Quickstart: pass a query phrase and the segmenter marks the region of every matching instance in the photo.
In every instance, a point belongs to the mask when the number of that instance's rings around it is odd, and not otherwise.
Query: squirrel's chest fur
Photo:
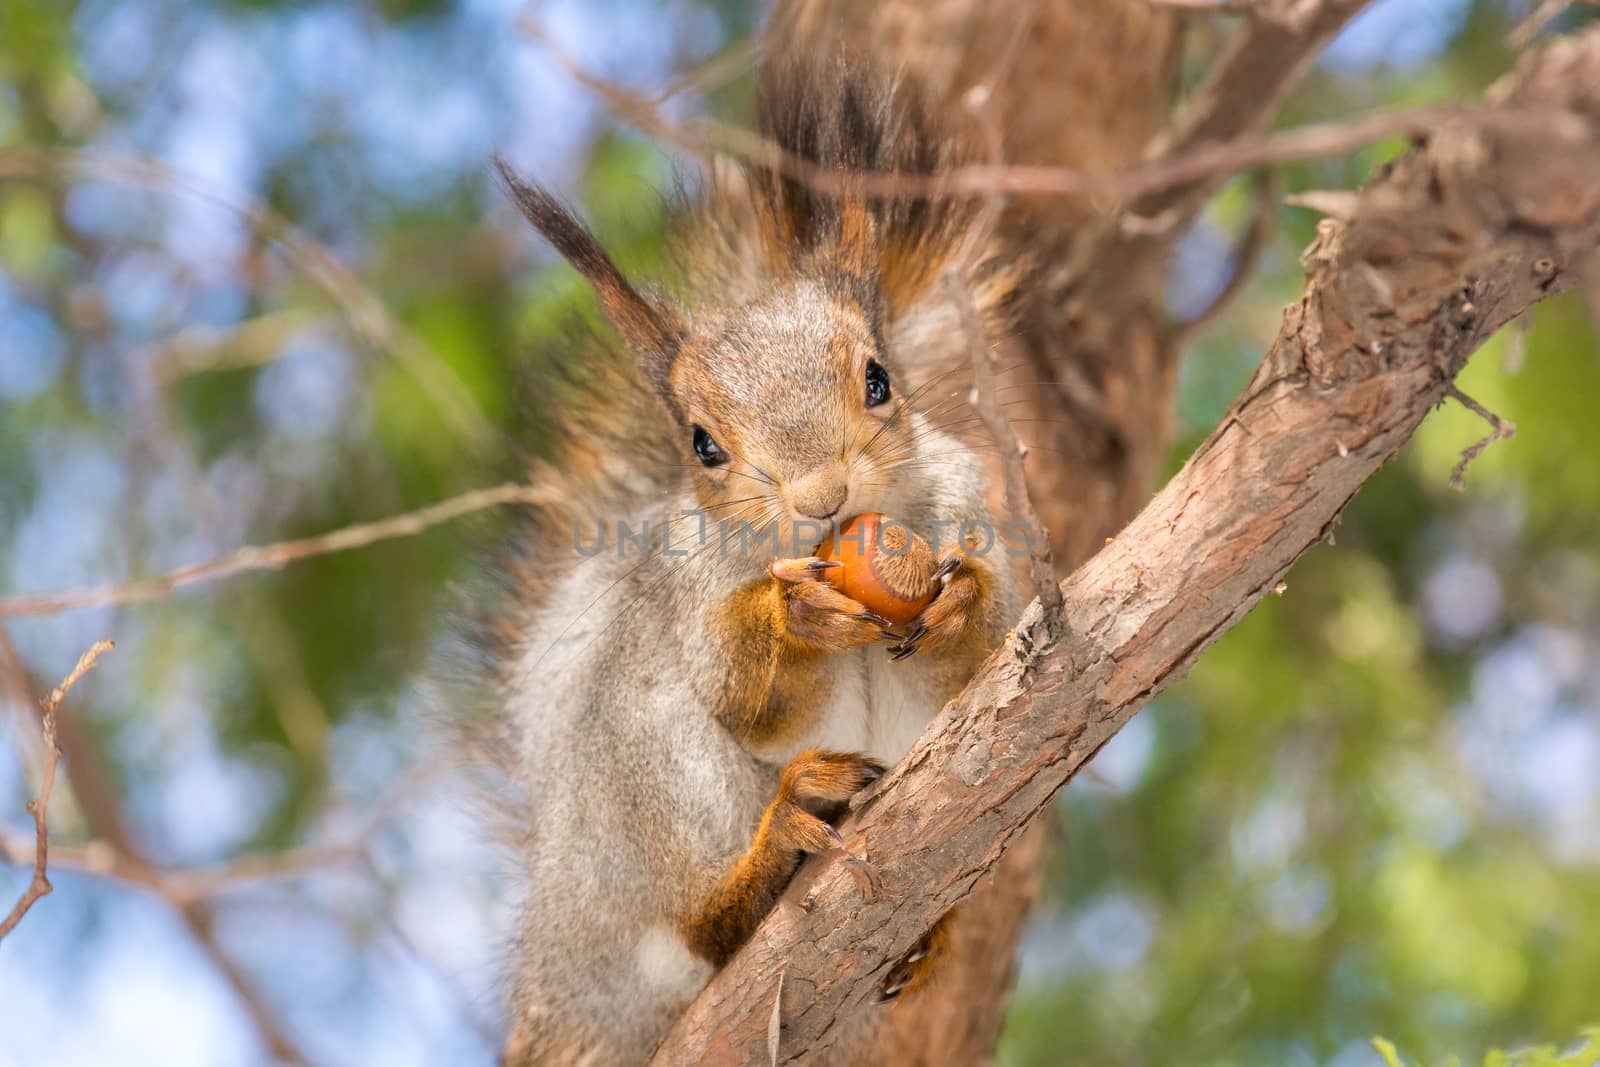
[[[694,508],[692,497],[659,503],[645,519],[627,518],[630,531],[655,530],[649,549],[622,535],[615,520],[573,532],[576,566],[559,582],[525,631],[508,701],[536,764],[556,757],[568,737],[611,731],[626,735],[642,733],[682,749],[684,757],[714,764],[732,758],[772,770],[807,746],[866,753],[889,765],[897,761],[970,674],[973,663],[925,656],[894,663],[878,645],[832,656],[813,691],[817,705],[802,717],[799,731],[769,740],[734,737],[717,705],[718,682],[738,648],[718,635],[727,628],[723,608],[740,589],[765,581],[770,555],[738,541],[725,542],[692,519],[674,524],[666,553],[659,535],[664,525]],[[892,493],[879,502],[915,528],[938,522],[988,521],[976,462],[949,462],[937,487]],[[748,799],[754,813],[771,793],[763,780]],[[545,766],[531,780],[561,781],[560,767]]]
[[[556,812],[573,789],[585,790],[585,826],[612,816],[620,834],[638,836],[641,817],[661,808],[650,847],[660,851],[663,838],[690,852],[730,853],[745,845],[784,761],[807,746],[864,753],[890,765],[899,760],[935,714],[960,688],[1001,632],[991,633],[965,657],[918,656],[894,663],[880,645],[835,655],[807,690],[816,702],[791,733],[765,740],[736,736],[715,696],[730,659],[742,651],[717,635],[724,606],[738,590],[765,581],[770,555],[683,534],[698,525],[692,520],[675,528],[667,556],[658,535],[647,552],[617,535],[616,520],[607,520],[603,546],[595,550],[597,527],[574,531],[574,564],[527,623],[504,699],[523,749],[518,755],[534,804],[538,835],[563,833]],[[945,462],[935,483],[896,486],[876,503],[913,526],[988,520],[978,461],[968,453]],[[659,525],[694,507],[693,496],[655,500],[646,516]],[[1004,574],[1003,553],[997,550],[988,561]]]
[[[612,518],[597,550],[595,525],[573,531],[571,564],[527,618],[501,696],[532,816],[525,870],[530,903],[519,939],[521,1012],[530,1018],[617,1019],[620,1002],[630,1004],[626,1032],[609,1036],[619,1049],[644,1050],[708,977],[709,966],[689,952],[679,931],[686,916],[750,842],[788,758],[807,747],[865,754],[894,765],[1003,635],[1011,600],[1002,549],[985,558],[997,590],[969,648],[893,661],[882,643],[826,657],[797,691],[807,705],[791,730],[765,737],[740,729],[720,695],[731,661],[750,652],[726,624],[726,605],[743,590],[763,589],[772,555],[675,534],[664,553],[659,526],[695,506],[693,496],[656,496],[628,520],[637,532],[643,513],[657,525],[648,549],[618,535]],[[871,502],[926,536],[933,524],[989,523],[979,462],[954,441],[932,431],[927,448],[943,454],[937,481],[896,485]]]
[[[864,753],[891,766],[908,750],[946,698],[940,692],[938,672],[921,669],[925,664],[891,663],[881,649],[869,647],[838,657],[831,692],[824,698],[822,710],[813,732],[781,750],[783,759],[807,747]],[[912,670],[895,669],[908,666],[919,668]]]

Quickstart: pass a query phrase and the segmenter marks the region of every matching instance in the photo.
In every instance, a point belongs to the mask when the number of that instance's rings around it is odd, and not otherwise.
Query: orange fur
[[[839,816],[850,797],[883,774],[883,767],[865,756],[808,749],[793,758],[781,773],[777,793],[762,816],[751,844],[684,926],[682,932],[692,951],[720,968],[746,940],[775,903],[806,854],[822,853],[842,843],[830,820]]]
[[[688,275],[675,300],[627,281],[583,224],[548,194],[504,172],[508,188],[530,220],[593,286],[620,347],[592,333],[557,365],[577,389],[548,399],[563,412],[552,458],[535,466],[535,477],[566,489],[557,505],[530,515],[500,569],[509,597],[484,612],[478,630],[504,692],[503,714],[487,723],[482,747],[513,781],[605,801],[610,823],[548,804],[537,828],[562,847],[528,849],[527,864],[541,895],[524,922],[515,1055],[524,1063],[643,1062],[650,1027],[748,939],[808,855],[839,845],[831,821],[882,768],[866,755],[808,749],[786,764],[768,801],[774,754],[820,743],[896,759],[931,713],[962,686],[1002,631],[1009,590],[995,562],[955,556],[935,596],[905,636],[824,579],[824,564],[796,542],[809,524],[884,509],[919,524],[983,513],[978,463],[934,422],[938,402],[915,403],[950,354],[966,356],[942,325],[934,283],[965,247],[978,202],[969,197],[825,195],[757,168],[714,182],[676,216],[674,247]],[[936,175],[965,159],[962,137],[934,122],[913,88],[845,63],[804,66],[776,62],[762,75],[763,134],[824,170]],[[572,572],[573,531],[607,517],[669,513],[695,504],[726,533],[753,530],[789,552],[757,580],[759,563],[647,562],[628,567],[591,555]],[[982,312],[998,334],[1009,321],[1020,257],[993,247],[978,257],[970,278]],[[586,601],[615,617],[561,664],[528,643],[558,647],[576,620],[551,616]],[[651,959],[646,982],[628,961],[665,927],[678,929],[695,958]],[[889,665],[889,648],[858,652],[888,636],[926,655],[908,668]],[[616,760],[614,736],[668,748],[658,759]],[[618,636],[632,613],[668,603],[672,617]],[[711,776],[662,781],[693,760],[712,760]],[[647,875],[618,890],[612,858]],[[671,700],[637,701],[639,686],[658,686]],[[893,381],[890,403],[877,395],[880,370]]]
[[[747,584],[724,605],[720,620],[726,654],[722,688],[714,697],[716,717],[744,743],[757,749],[774,746],[808,731],[832,690],[826,653],[846,651],[884,639],[884,624],[861,605],[820,580],[811,560],[777,560],[771,567],[772,577]]]
[[[951,928],[958,910],[954,908],[944,914],[920,940],[908,955],[891,967],[882,984],[881,991],[883,999],[888,1000],[916,994],[929,987],[934,981],[944,958],[949,954],[952,941]]]

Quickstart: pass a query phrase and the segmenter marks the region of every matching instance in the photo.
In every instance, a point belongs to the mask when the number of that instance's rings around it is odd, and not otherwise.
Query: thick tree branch
[[[656,1064],[729,1064],[764,1061],[774,990],[784,974],[780,1062],[826,1062],[849,1021],[871,1011],[882,974],[994,864],[1061,787],[1154,695],[1182,676],[1202,652],[1279,584],[1290,565],[1324,537],[1356,490],[1405,443],[1480,343],[1528,306],[1571,285],[1576,266],[1600,245],[1600,28],[1547,47],[1489,93],[1495,107],[1556,107],[1585,117],[1567,130],[1446,127],[1364,187],[1349,222],[1326,221],[1308,256],[1306,296],[1287,310],[1278,339],[1225,420],[1124,532],[1063,584],[1068,638],[1036,647],[1024,639],[1040,608],[1032,604],[1013,635],[843,828],[854,862],[826,858],[809,864],[749,944],[710,984],[662,1044]]]

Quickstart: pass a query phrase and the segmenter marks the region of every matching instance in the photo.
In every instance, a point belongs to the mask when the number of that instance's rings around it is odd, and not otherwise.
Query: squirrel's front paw
[[[775,560],[768,569],[781,589],[786,605],[788,634],[805,644],[822,651],[839,652],[861,647],[876,641],[895,637],[885,632],[891,623],[820,579],[826,571],[842,564],[813,557]]]
[[[845,846],[833,823],[844,813],[846,804],[852,796],[881,777],[885,769],[881,764],[862,754],[809,749],[795,756],[782,771],[777,794],[771,805],[772,826],[780,845],[806,853],[819,853]]]
[[[941,553],[939,567],[935,576],[942,584],[942,589],[911,625],[903,639],[889,649],[891,659],[898,660],[907,658],[921,649],[947,646],[963,636],[977,617],[983,590],[982,581],[960,548],[952,548]]]

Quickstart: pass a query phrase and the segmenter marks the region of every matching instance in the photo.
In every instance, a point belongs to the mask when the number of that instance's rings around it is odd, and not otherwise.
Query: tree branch
[[[1274,234],[1281,195],[1276,171],[1269,169],[1258,170],[1255,179],[1254,203],[1251,220],[1237,242],[1230,257],[1231,272],[1226,282],[1206,306],[1190,318],[1177,323],[1173,329],[1171,345],[1180,353],[1191,341],[1224,315],[1248,287],[1263,254]]]
[[[1490,411],[1452,384],[1445,393],[1491,425],[1491,432],[1463,451],[1459,460],[1451,472],[1450,481],[1451,488],[1465,490],[1465,472],[1468,466],[1489,447],[1497,441],[1512,438],[1516,432],[1516,425]]]
[[[64,757],[76,800],[92,832],[98,835],[98,846],[115,854],[119,871],[155,869],[128,831],[103,757],[91,732],[79,726],[70,714],[59,721],[59,747]],[[202,953],[212,962],[227,985],[232,989],[267,1050],[276,1061],[296,1067],[306,1067],[308,1062],[278,1023],[262,997],[221,944],[215,932],[213,915],[204,901],[193,901],[176,907],[180,919]],[[4,629],[0,629],[0,675],[12,684],[18,694],[31,695],[35,687]]]
[[[1600,28],[1544,48],[1489,92],[1495,107],[1551,107],[1580,114],[1583,120],[1567,130],[1446,126],[1363,188],[1349,222],[1327,221],[1307,256],[1308,284],[1258,371],[1220,426],[1130,525],[1063,585],[1067,638],[1035,646],[1024,638],[1041,609],[1031,605],[1015,632],[842,829],[854,863],[826,856],[808,864],[755,936],[681,1017],[657,1054],[656,1064],[734,1064],[763,1060],[778,975],[785,974],[779,1062],[827,1062],[848,1021],[872,1010],[881,976],[994,864],[1058,791],[1149,699],[1184,674],[1199,655],[1279,584],[1293,561],[1324,538],[1356,490],[1404,445],[1476,347],[1528,306],[1571,285],[1576,266],[1600,245]],[[867,891],[853,869],[866,862],[872,868]]]
[[[1146,157],[1159,163],[1192,157],[1199,150],[1249,138],[1269,126],[1283,99],[1323,47],[1369,0],[1258,0],[1251,8],[1250,18],[1170,125],[1147,150]],[[1131,212],[1149,219],[1169,212],[1192,219],[1228,173],[1273,162],[1268,159],[1246,159],[1227,171],[1194,174],[1190,182],[1175,181],[1163,188],[1128,193]]]
[[[47,823],[47,811],[61,754],[56,734],[56,716],[60,705],[69,691],[96,663],[100,656],[114,647],[113,641],[103,640],[96,643],[82,655],[71,672],[41,703],[43,712],[42,727],[47,749],[47,755],[38,792],[26,807],[34,822],[34,845],[33,870],[30,882],[10,912],[0,923],[0,940],[4,939],[18,924],[35,902],[52,891],[47,872],[49,846]]]
[[[590,72],[552,40],[531,16],[518,23],[523,33],[542,45],[572,78],[599,96],[617,117],[645,133],[705,160],[721,153],[771,169],[824,194],[860,193],[887,196],[1008,195],[1026,197],[1118,196],[1131,202],[1128,217],[1146,220],[1145,236],[1151,235],[1151,220],[1160,218],[1159,235],[1175,235],[1202,206],[1220,182],[1241,171],[1300,160],[1339,155],[1393,136],[1420,137],[1446,123],[1465,121],[1508,130],[1529,123],[1570,131],[1574,117],[1550,110],[1484,110],[1445,105],[1368,112],[1349,119],[1312,124],[1270,135],[1258,132],[1274,116],[1279,100],[1324,42],[1368,0],[1333,0],[1317,5],[1318,18],[1264,19],[1218,63],[1219,71],[1151,148],[1146,161],[1107,175],[1068,167],[990,162],[966,164],[932,176],[892,172],[842,171],[819,166],[750,130],[708,118],[675,121],[650,99]],[[1119,225],[1133,233],[1140,225],[1125,220]]]
[[[162,597],[186,585],[262,570],[275,570],[307,558],[364,547],[385,540],[416,535],[432,527],[480,510],[510,504],[536,505],[549,504],[556,495],[548,489],[512,483],[467,492],[418,510],[305,538],[240,548],[227,556],[178,568],[156,578],[41,594],[0,597],[0,618],[47,615],[85,607],[134,603]]]
[[[402,776],[358,820],[353,831],[328,842],[240,857],[226,862],[190,868],[160,867],[112,842],[100,839],[81,845],[57,845],[51,852],[52,867],[112,879],[150,893],[180,909],[242,888],[291,880],[342,865],[370,865],[374,837],[394,818],[419,786],[441,769],[437,762],[425,762]],[[24,836],[0,828],[0,857],[10,862],[22,862],[28,849]]]

